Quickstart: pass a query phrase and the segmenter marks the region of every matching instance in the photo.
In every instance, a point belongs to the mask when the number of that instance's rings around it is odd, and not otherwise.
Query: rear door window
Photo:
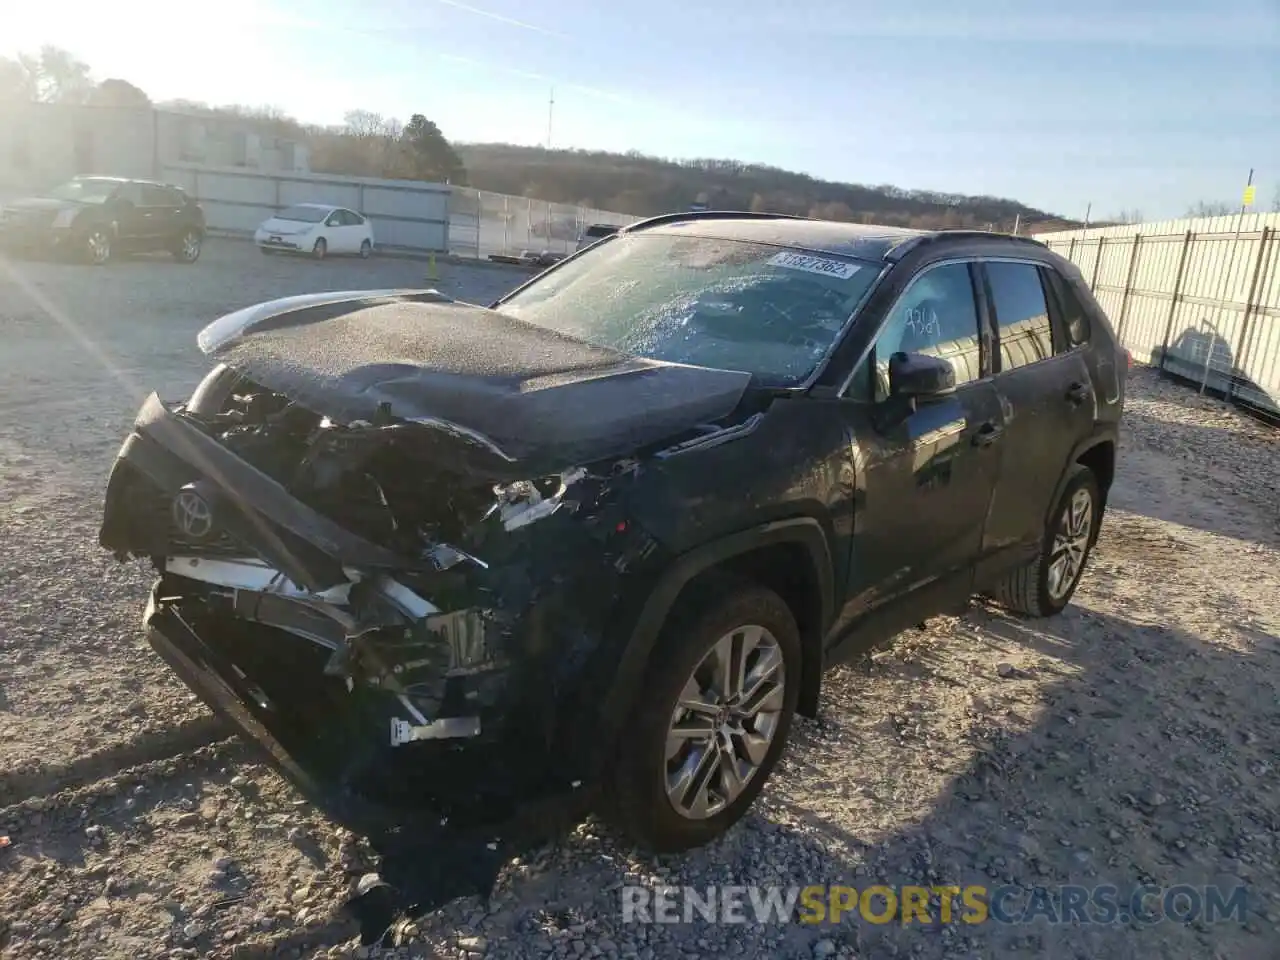
[[[141,205],[149,207],[167,207],[177,205],[169,191],[162,187],[143,183],[140,187],[141,193]]]
[[[984,264],[990,289],[999,342],[1000,370],[1007,371],[1029,365],[1054,356],[1053,337],[1046,296],[1038,265],[1028,263],[992,261]]]

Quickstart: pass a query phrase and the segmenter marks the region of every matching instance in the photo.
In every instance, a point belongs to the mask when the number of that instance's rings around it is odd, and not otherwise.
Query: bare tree
[[[1222,201],[1212,202],[1200,201],[1188,208],[1187,217],[1193,218],[1227,216],[1235,212],[1235,208],[1229,203]]]
[[[401,132],[401,124],[394,118],[386,118],[379,113],[363,110],[353,110],[344,115],[344,130],[348,135],[362,139],[397,139]]]
[[[1108,221],[1115,224],[1134,224],[1143,222],[1143,214],[1139,209],[1127,210],[1122,210],[1107,219]]]
[[[28,102],[36,99],[36,91],[32,77],[20,61],[0,56],[0,102]]]
[[[27,76],[26,87],[33,100],[49,103],[84,103],[94,88],[88,65],[77,59],[67,51],[51,45],[44,45],[38,54],[20,53],[16,62]]]

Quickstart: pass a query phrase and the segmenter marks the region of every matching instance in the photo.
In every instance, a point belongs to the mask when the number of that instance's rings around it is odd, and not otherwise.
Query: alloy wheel
[[[786,675],[782,649],[774,635],[761,626],[745,625],[720,638],[697,665],[684,685],[672,715],[666,739],[666,793],[676,812],[687,819],[702,820],[719,814],[740,795],[764,762],[783,715]]]
[[[193,262],[199,257],[201,245],[199,235],[193,231],[187,233],[183,238],[180,249],[182,259],[188,262]]]
[[[111,247],[110,238],[104,230],[94,229],[87,238],[86,247],[91,263],[98,265],[106,263],[110,257]]]
[[[1089,489],[1083,487],[1075,491],[1063,512],[1053,539],[1047,575],[1047,588],[1051,598],[1056,601],[1061,600],[1074,585],[1081,574],[1090,545],[1093,526],[1093,499]]]

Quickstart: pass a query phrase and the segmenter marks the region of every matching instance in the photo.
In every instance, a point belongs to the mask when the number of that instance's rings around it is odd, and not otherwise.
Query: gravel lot
[[[821,721],[802,723],[757,812],[720,844],[680,859],[640,858],[591,821],[558,842],[505,860],[493,897],[461,896],[401,929],[402,956],[583,957],[1053,957],[1272,958],[1280,912],[1280,806],[1275,767],[1280,746],[1280,433],[1140,370],[1132,375],[1122,461],[1102,539],[1073,608],[1055,621],[1019,622],[978,604],[963,618],[939,619],[827,680]],[[246,244],[213,241],[195,268],[144,258],[100,269],[0,259],[0,587],[0,828],[0,957],[349,956],[358,952],[358,926],[341,908],[353,881],[376,865],[358,841],[333,828],[223,730],[148,651],[137,627],[148,574],[116,563],[95,546],[102,489],[113,456],[144,394],[182,395],[205,370],[193,337],[215,315],[271,297],[314,290],[429,285],[419,261],[313,262],[262,257]],[[879,925],[622,925],[618,889],[624,883],[826,884],[1129,884],[1249,886],[1245,924]],[[441,290],[486,303],[519,277],[501,269],[442,265]]]

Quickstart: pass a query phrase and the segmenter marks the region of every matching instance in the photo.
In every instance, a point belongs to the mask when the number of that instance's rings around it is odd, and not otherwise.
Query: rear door
[[[166,236],[176,244],[189,229],[201,227],[201,215],[198,207],[190,202],[186,194],[178,188],[166,185],[160,188],[165,198],[167,213],[167,220],[164,231]]]
[[[141,244],[150,249],[154,249],[171,244],[175,226],[180,210],[174,193],[161,186],[152,184],[140,184],[145,232],[141,238]]]
[[[117,238],[123,246],[134,249],[145,246],[153,228],[149,210],[145,204],[140,183],[127,182],[120,185],[115,194],[111,214],[116,224]]]
[[[347,233],[350,252],[358,252],[364,240],[370,239],[365,219],[360,215],[350,210],[343,210],[344,224],[344,229]]]
[[[1004,411],[1006,451],[984,539],[984,552],[989,560],[979,572],[980,580],[1034,554],[1044,535],[1053,493],[1077,443],[1092,430],[1097,402],[1083,346],[1074,345],[1058,309],[1047,267],[1032,261],[993,259],[982,261],[983,292],[997,340],[994,382]]]
[[[990,374],[990,339],[982,325],[975,286],[980,276],[974,263],[960,260],[924,267],[891,307],[870,355],[859,365],[846,392],[846,417],[852,436],[854,466],[862,489],[855,496],[854,532],[843,622],[855,626],[856,647],[880,640],[941,611],[964,603],[971,593],[973,569],[983,542],[984,527],[1000,468],[1002,411]],[[889,395],[888,359],[896,351],[922,353],[947,359],[955,372],[955,393],[906,409]]]

